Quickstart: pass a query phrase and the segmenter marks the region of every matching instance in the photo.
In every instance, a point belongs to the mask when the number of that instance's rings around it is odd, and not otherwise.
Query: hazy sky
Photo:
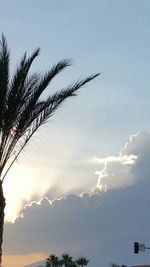
[[[48,124],[41,128],[24,152],[6,179],[5,184],[5,194],[7,198],[6,217],[12,221],[26,203],[46,197],[52,202],[55,198],[54,205],[49,205],[48,199],[40,205],[33,205],[25,209],[23,218],[18,218],[15,224],[6,223],[6,233],[5,252],[7,260],[18,259],[18,265],[14,263],[16,267],[25,264],[25,254],[29,261],[29,254],[34,256],[32,260],[40,259],[50,251],[58,253],[69,251],[77,255],[83,254],[91,259],[91,267],[104,264],[108,265],[112,260],[124,264],[149,263],[147,252],[138,257],[133,254],[132,246],[134,241],[150,242],[147,238],[150,215],[147,204],[149,200],[149,167],[150,145],[149,137],[150,123],[150,109],[149,105],[150,87],[150,2],[145,0],[83,0],[73,1],[69,0],[19,1],[1,1],[0,32],[5,34],[11,51],[11,73],[26,49],[29,54],[37,47],[41,46],[41,52],[32,69],[43,72],[59,60],[65,58],[71,58],[74,65],[63,72],[46,91],[46,95],[55,90],[60,89],[78,79],[101,71],[101,76],[81,89],[77,97],[69,100],[55,115]],[[71,220],[68,212],[67,229],[63,219],[67,209],[71,210]],[[64,236],[55,237],[55,232],[62,230],[65,234],[65,243],[61,243]],[[86,197],[91,208],[87,209],[85,198],[78,194],[87,193]],[[35,232],[28,237],[26,233],[32,231],[30,221],[33,222]],[[57,204],[56,198],[60,198],[61,208]],[[25,232],[27,240],[20,235]],[[103,190],[101,194],[97,193],[97,189]],[[52,236],[47,235],[47,231],[52,232]],[[75,217],[76,225],[72,224]],[[44,226],[44,222],[49,224]],[[83,241],[81,237],[83,231]]]

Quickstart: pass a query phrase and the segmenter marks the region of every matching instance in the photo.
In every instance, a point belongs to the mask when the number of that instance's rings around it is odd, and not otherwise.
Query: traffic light
[[[139,243],[138,242],[134,242],[134,253],[137,254],[138,254],[139,250]]]

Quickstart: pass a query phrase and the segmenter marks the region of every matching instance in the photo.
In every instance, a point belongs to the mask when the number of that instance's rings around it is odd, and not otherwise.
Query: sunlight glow
[[[25,205],[28,202],[32,201],[32,197],[36,195],[38,195],[40,199],[52,185],[52,183],[49,178],[45,179],[41,179],[42,175],[40,171],[37,169],[31,168],[31,166],[21,165],[16,164],[10,172],[4,181],[4,193],[6,200],[7,198],[6,205],[5,213],[6,215],[6,219],[4,220],[8,221],[15,222],[14,221]],[[42,170],[43,175],[47,175],[43,172]]]

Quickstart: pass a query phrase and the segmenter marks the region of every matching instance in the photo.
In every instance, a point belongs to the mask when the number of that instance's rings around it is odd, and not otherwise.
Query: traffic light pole
[[[137,254],[140,252],[147,250],[145,249],[150,249],[150,247],[146,247],[145,244],[140,243],[138,242],[134,242],[134,253]]]

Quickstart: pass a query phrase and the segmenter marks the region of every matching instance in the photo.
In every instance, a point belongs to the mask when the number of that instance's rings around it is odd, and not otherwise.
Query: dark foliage
[[[10,77],[9,68],[9,61],[10,55],[4,35],[3,34],[0,43],[0,173],[2,183],[10,168],[38,128],[46,122],[50,118],[66,99],[70,97],[75,96],[78,89],[99,75],[100,74],[92,75],[82,80],[80,80],[70,85],[66,88],[56,92],[43,101],[39,100],[45,89],[50,85],[54,77],[67,67],[71,65],[70,60],[66,59],[60,61],[43,75],[36,73],[31,74],[29,73],[32,63],[39,54],[40,49],[35,50],[29,58],[25,52],[12,78]]]

